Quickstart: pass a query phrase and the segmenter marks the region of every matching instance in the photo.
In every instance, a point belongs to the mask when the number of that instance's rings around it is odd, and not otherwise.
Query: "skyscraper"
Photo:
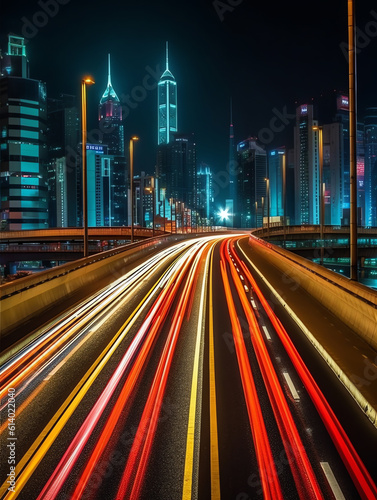
[[[366,112],[364,122],[365,126],[364,130],[365,144],[365,168],[364,172],[365,176],[365,226],[377,226],[377,108],[373,108],[368,108]]]
[[[296,124],[294,132],[295,167],[296,207],[295,223],[299,225],[304,224],[319,224],[319,210],[320,206],[319,201],[320,188],[319,169],[318,130],[313,130],[313,127],[318,127],[318,122],[314,120],[313,111],[313,106],[308,104],[303,104],[296,109]]]
[[[237,182],[237,203],[235,209],[236,226],[244,228],[261,227],[263,223],[263,215],[262,207],[264,208],[266,201],[267,156],[265,150],[257,144],[257,139],[251,137],[242,142],[237,145],[238,171]]]
[[[10,230],[31,229],[42,229],[48,227],[48,191],[46,173],[46,85],[40,81],[29,78],[28,64],[24,40],[20,37],[9,35],[8,40],[8,52],[1,61],[0,96],[0,123],[1,135],[0,140],[1,162],[1,171],[0,184],[2,196],[1,207],[1,218],[5,227]]]
[[[171,140],[172,134],[178,131],[177,106],[177,85],[174,77],[169,69],[169,65],[168,42],[166,42],[166,68],[159,81],[158,86],[158,145],[163,144],[168,144]]]
[[[237,195],[236,159],[234,138],[233,115],[232,102],[231,98],[230,107],[230,119],[229,142],[229,157],[228,162],[229,184],[229,193],[228,198],[226,201],[226,208],[228,209],[229,217],[225,222],[227,226],[234,227],[234,213]]]
[[[100,128],[103,133],[101,142],[103,145],[102,153],[97,151],[96,158],[96,179],[97,184],[96,207],[96,225],[115,226],[120,226],[126,223],[127,219],[127,181],[124,134],[122,111],[121,103],[112,85],[111,76],[110,53],[108,56],[108,77],[107,86],[99,104],[99,114]],[[104,211],[100,214],[101,209]]]
[[[280,147],[269,152],[268,173],[270,192],[270,217],[284,217],[283,185],[283,157],[286,153],[285,147]]]
[[[108,79],[107,86],[101,99],[99,105],[99,120],[101,123],[101,130],[104,134],[101,142],[107,145],[109,154],[117,156],[125,156],[124,137],[124,131],[122,117],[122,109],[120,101],[112,86],[111,79],[110,54],[108,54]]]
[[[206,225],[210,225],[211,218],[213,217],[213,201],[212,174],[211,170],[209,166],[203,163],[201,163],[198,168],[197,173],[197,210],[202,221]]]
[[[48,176],[49,198],[49,221],[51,227],[72,227],[77,225],[77,164],[76,157],[72,162],[72,151],[77,151],[80,139],[80,123],[78,107],[75,96],[62,95],[57,99],[48,99],[47,106],[47,114]]]
[[[104,227],[119,226],[124,225],[126,221],[124,209],[126,204],[125,193],[125,185],[120,183],[124,180],[124,175],[120,175],[118,161],[120,157],[116,157],[108,154],[108,148],[106,145],[94,144],[87,144],[87,162],[88,184],[88,226]]]

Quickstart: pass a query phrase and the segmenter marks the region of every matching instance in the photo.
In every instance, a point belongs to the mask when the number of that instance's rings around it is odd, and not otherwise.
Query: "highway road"
[[[268,290],[261,280],[244,236],[208,236],[177,243],[140,263],[125,275],[70,309],[41,329],[30,333],[27,343],[13,357],[3,357],[0,370],[1,414],[0,440],[1,454],[0,499],[146,499],[151,500],[232,499],[237,500],[264,499],[377,499],[376,429],[369,422],[281,307],[271,302]],[[320,318],[326,318],[318,303],[313,304]]]

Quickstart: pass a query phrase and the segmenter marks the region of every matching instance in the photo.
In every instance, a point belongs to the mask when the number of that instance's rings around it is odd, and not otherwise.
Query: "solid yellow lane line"
[[[208,278],[209,263],[211,262],[211,269],[210,276],[212,272],[212,261],[213,249],[216,243],[214,241],[207,256],[205,267],[201,293],[197,333],[194,360],[189,411],[184,475],[182,500],[191,500],[196,497],[196,491],[193,492],[195,452],[199,453],[198,442],[195,450],[195,436],[200,430],[200,415],[198,412],[198,408],[200,401],[198,401],[198,390],[202,382],[202,376],[200,373],[200,363],[201,353],[203,349],[203,341],[205,329],[206,293]],[[212,494],[211,499],[220,499],[219,471],[218,460],[217,433],[216,400],[214,389],[214,384],[215,380],[214,373],[213,327],[212,306],[212,278],[210,277],[210,315],[209,319],[210,325],[210,408],[211,430],[211,486]],[[198,463],[198,454],[196,459]]]
[[[209,252],[207,255],[203,280],[202,285],[200,302],[198,323],[194,357],[194,361],[191,388],[187,436],[186,445],[185,465],[184,472],[183,485],[182,500],[191,500],[193,491],[193,472],[194,464],[195,434],[197,421],[197,401],[199,374],[199,367],[201,350],[205,327],[205,312],[207,276],[209,257]]]
[[[119,330],[114,338],[113,343],[111,347],[107,346],[88,370],[66,399],[54,416],[42,431],[26,453],[16,466],[16,487],[14,492],[10,491],[5,498],[7,500],[12,500],[16,498],[22,490],[24,486],[59,434],[99,374],[105,366],[120,344],[144,308],[160,280],[159,279],[142,300]],[[9,486],[6,480],[0,488],[0,496],[5,494]]]
[[[219,453],[218,448],[218,435],[217,416],[216,395],[215,372],[214,343],[213,318],[213,252],[211,255],[210,275],[209,288],[209,386],[210,408],[210,459],[211,481],[211,500],[217,500],[221,499],[220,490]]]

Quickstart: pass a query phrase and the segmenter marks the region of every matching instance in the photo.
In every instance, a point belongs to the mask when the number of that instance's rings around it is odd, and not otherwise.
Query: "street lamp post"
[[[356,106],[356,45],[355,22],[355,0],[348,0],[348,33],[349,47],[348,51],[349,61],[349,127],[350,149],[350,278],[354,281],[358,281],[358,275],[357,262],[358,258],[357,239],[357,162],[356,158],[357,152],[357,129]]]
[[[284,241],[284,249],[286,246],[286,152],[283,153],[282,162],[282,181],[283,187],[282,185],[283,203],[283,221]]]
[[[130,138],[129,150],[130,152],[130,180],[131,202],[131,243],[135,242],[134,241],[134,200],[133,171],[133,158],[134,142],[139,140],[138,136],[134,136]]]
[[[95,83],[91,77],[84,77],[81,82],[82,120],[82,173],[83,195],[83,223],[84,237],[83,246],[84,244],[83,253],[84,257],[88,257],[88,213],[87,190],[87,159],[86,150],[87,136],[86,95],[86,86],[90,85]]]
[[[319,204],[320,232],[321,247],[320,248],[320,264],[323,265],[324,253],[324,230],[325,208],[324,199],[325,195],[324,191],[323,172],[323,126],[314,126],[312,130],[318,130],[319,136],[319,181],[320,189]]]

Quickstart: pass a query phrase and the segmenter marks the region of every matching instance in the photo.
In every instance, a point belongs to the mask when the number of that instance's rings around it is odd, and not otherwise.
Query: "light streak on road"
[[[298,493],[301,499],[311,498],[321,500],[323,497],[314,473],[290,411],[277,375],[263,339],[256,317],[242,286],[234,267],[230,266],[232,277],[245,314],[248,322],[251,335],[250,336],[258,362],[274,413],[290,465]],[[241,268],[242,263],[234,251],[234,243],[232,240],[231,245],[231,254]],[[229,255],[225,248],[225,241],[222,245],[222,252],[223,258],[229,260]]]
[[[351,477],[362,499],[369,500],[377,500],[377,487],[355,449],[339,421],[313,377],[306,366],[286,331],[262,293],[255,280],[244,262],[241,261],[241,266],[245,274],[269,318],[305,387],[313,402]],[[253,264],[239,245],[238,246],[246,259],[253,267]]]
[[[232,330],[243,389],[247,407],[254,445],[259,467],[259,471],[264,497],[265,499],[276,500],[283,500],[283,496],[273,457],[271,448],[253,376],[251,370],[250,364],[239,320],[234,303],[226,268],[226,261],[224,248],[226,242],[222,242],[222,248],[221,273],[231,321],[232,325]]]
[[[48,424],[35,441],[29,450],[22,459],[18,462],[16,467],[17,477],[17,489],[13,492],[9,492],[6,497],[7,500],[17,498],[22,489],[34,471],[73,413],[76,408],[118,347],[136,320],[148,305],[153,296],[153,291],[157,287],[158,283],[151,289],[112,340],[86,373]],[[5,481],[0,490],[0,495],[6,492],[8,485]]]
[[[196,338],[193,369],[190,400],[188,424],[186,444],[185,462],[183,484],[182,500],[192,500],[192,498],[197,498],[197,480],[199,473],[199,459],[198,455],[200,436],[201,414],[200,409],[202,404],[197,405],[201,394],[202,382],[202,369],[200,365],[203,363],[203,350],[205,327],[206,291],[208,283],[206,277],[208,273],[210,260],[211,262],[209,298],[209,305],[210,339],[213,334],[212,293],[212,263],[213,247],[216,242],[212,244],[206,259],[200,299],[199,314]],[[212,453],[211,472],[212,497],[215,499],[219,498],[217,491],[219,489],[218,464],[218,450],[216,458],[217,438],[217,429],[216,414],[212,413],[212,423],[214,436],[211,442],[215,452]],[[210,389],[211,399],[211,404],[215,406],[212,412],[216,412],[215,393],[214,382],[214,366],[212,366],[213,373],[211,377],[212,384]],[[195,455],[195,444],[197,452]],[[212,442],[216,439],[216,443]]]
[[[66,318],[36,339],[23,349],[10,360],[4,364],[0,371],[0,400],[6,395],[9,387],[17,389],[19,394],[24,389],[38,376],[41,370],[47,368],[74,342],[81,336],[85,335],[88,330],[84,328],[89,322],[100,314],[107,306],[111,305],[113,309],[115,301],[120,298],[128,290],[134,294],[137,285],[145,278],[145,274],[163,263],[168,257],[177,253],[188,244],[180,244],[175,247],[167,249],[142,264],[100,293],[77,309]],[[27,379],[23,387],[18,386]]]
[[[174,267],[174,271],[170,276],[168,282],[161,292],[121,361],[116,371],[112,377],[64,455],[53,475],[48,482],[39,497],[41,499],[51,499],[56,497],[78,458],[108,403],[121,378],[129,366],[141,344],[143,344],[134,362],[131,370],[103,431],[99,440],[82,476],[72,498],[79,498],[86,485],[98,459],[102,454],[127,401],[130,396],[139,375],[146,361],[155,339],[169,311],[174,298],[194,255],[194,250],[190,249],[188,256],[181,257]],[[69,467],[65,466],[69,462]]]
[[[135,500],[154,497],[154,491],[146,491],[152,485],[174,482],[174,497],[182,500],[236,498],[240,485],[230,484],[224,468],[238,451],[227,448],[234,442],[250,443],[242,452],[243,470],[258,478],[258,495],[268,500],[282,500],[291,487],[301,500],[322,500],[328,495],[343,500],[344,479],[339,474],[342,460],[363,500],[377,500],[377,487],[277,316],[270,306],[253,276],[256,267],[239,245],[239,236],[217,235],[190,239],[177,243],[149,258],[42,329],[0,367],[0,395],[6,395],[9,387],[15,387],[20,398],[16,414],[24,425],[29,411],[50,392],[57,403],[28,439],[16,466],[17,488],[11,492],[5,479],[0,489],[0,497],[9,500],[30,497],[30,489],[41,480],[34,497],[39,500],[103,498],[105,487],[110,486],[108,499]],[[306,418],[307,407],[314,409],[306,393],[310,396],[337,450],[327,438],[332,454],[317,457],[305,430],[310,427],[315,432],[324,427],[318,418]],[[132,445],[122,456],[124,460],[110,480],[101,468],[118,449],[120,436],[134,428]],[[176,399],[179,403],[177,416],[169,422],[169,436],[178,437],[179,445],[164,442],[166,427],[159,425],[165,402]],[[78,367],[78,376],[69,378],[62,403],[56,397],[71,366]],[[229,401],[242,409],[240,425],[233,425],[234,410]],[[285,454],[286,470],[275,460],[281,451]],[[172,457],[158,459],[166,444]],[[5,439],[6,421],[0,428],[0,439]],[[231,327],[231,345],[223,342]],[[43,479],[44,465],[48,466],[49,480]],[[354,489],[346,473],[348,486]],[[242,482],[242,471],[236,481]],[[297,385],[298,375],[303,384]]]

